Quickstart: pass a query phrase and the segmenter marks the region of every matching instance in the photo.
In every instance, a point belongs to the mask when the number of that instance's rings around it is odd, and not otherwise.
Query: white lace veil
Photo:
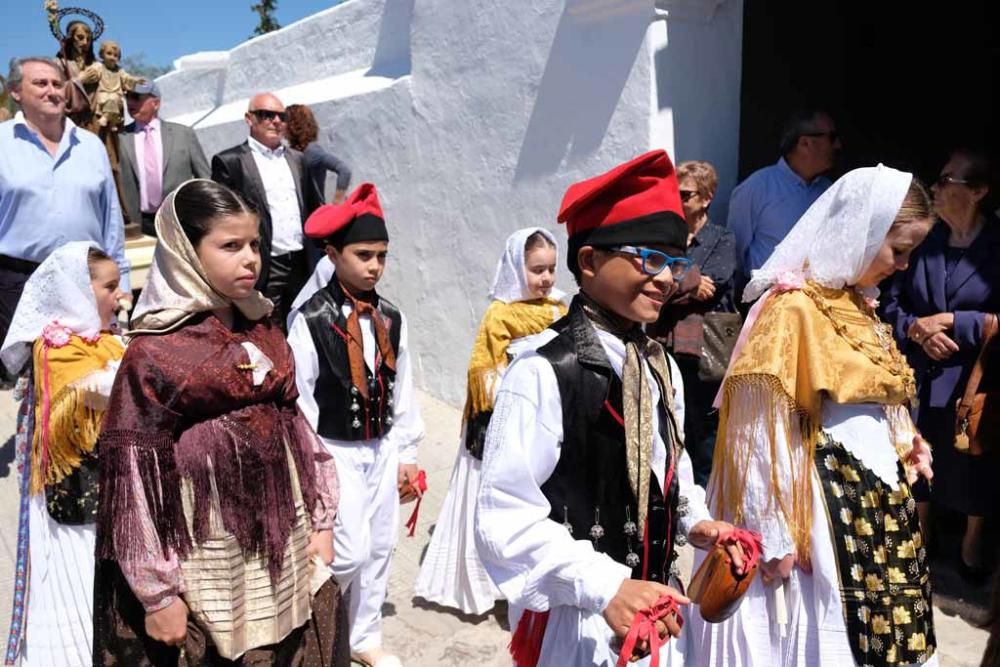
[[[88,263],[88,253],[91,247],[100,248],[96,244],[86,241],[68,243],[53,251],[41,264],[26,282],[6,337],[0,350],[0,358],[10,372],[19,373],[30,358],[32,345],[46,326],[57,320],[75,334],[88,338],[96,336],[103,328],[109,327],[111,323],[101,323],[93,290]]]
[[[786,280],[812,280],[831,289],[856,284],[870,265],[887,235],[911,184],[912,175],[879,164],[875,167],[855,169],[837,180],[804,214],[762,267],[754,271],[743,295],[744,302],[754,301],[773,285]]]
[[[508,303],[532,299],[528,286],[525,268],[525,244],[528,238],[535,233],[540,233],[555,246],[558,256],[558,244],[552,233],[540,227],[528,227],[516,231],[507,238],[504,254],[500,257],[489,294],[490,300],[498,300]],[[553,289],[549,297],[561,301],[563,294],[560,290]]]

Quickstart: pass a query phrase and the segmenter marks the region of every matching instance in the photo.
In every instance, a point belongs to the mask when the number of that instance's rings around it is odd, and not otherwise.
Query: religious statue
[[[92,98],[92,110],[94,114],[94,123],[99,130],[106,128],[116,131],[124,123],[124,97],[127,92],[132,90],[136,84],[144,80],[130,75],[120,67],[121,50],[116,41],[107,40],[102,43],[99,51],[100,61],[92,64],[80,74],[79,79],[84,85],[97,84],[97,88]]]
[[[95,63],[93,43],[104,31],[104,22],[97,14],[85,9],[73,7],[59,9],[57,0],[46,0],[45,5],[51,32],[61,44],[56,58],[62,66],[67,83],[66,100],[67,115],[76,125],[88,129],[93,129],[93,97],[97,87],[97,81],[86,84],[79,78],[82,72]],[[67,15],[78,15],[90,20],[93,26],[82,20],[72,20],[63,29],[59,22]]]

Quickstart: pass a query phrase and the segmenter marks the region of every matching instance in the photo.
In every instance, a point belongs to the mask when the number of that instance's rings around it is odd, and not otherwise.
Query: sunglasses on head
[[[282,122],[287,121],[287,112],[262,109],[250,110],[250,113],[256,117],[259,122],[276,119]]]

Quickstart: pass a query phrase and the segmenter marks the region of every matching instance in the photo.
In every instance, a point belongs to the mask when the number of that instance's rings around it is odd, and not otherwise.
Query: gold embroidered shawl
[[[539,299],[508,303],[498,300],[492,302],[483,317],[475,340],[467,374],[468,378],[464,417],[467,421],[472,415],[492,410],[496,387],[508,362],[506,354],[510,343],[514,340],[541,332],[568,311],[566,305],[550,297]]]
[[[724,380],[719,431],[713,463],[716,472],[713,493],[723,516],[739,524],[743,520],[745,491],[752,447],[736,441],[740,424],[752,423],[765,413],[769,420],[770,461],[780,461],[779,448],[788,447],[787,456],[791,463],[791,489],[780,482],[776,465],[771,467],[770,496],[785,520],[799,553],[808,555],[812,512],[811,471],[821,423],[821,408],[824,397],[838,403],[873,403],[885,405],[891,431],[902,433],[909,422],[907,405],[916,393],[913,373],[896,347],[888,327],[877,320],[861,294],[852,289],[830,289],[808,282],[802,289],[774,294],[762,309],[741,352]],[[785,434],[801,433],[801,446],[795,447],[793,438],[778,439],[773,415],[784,415]],[[901,455],[908,443],[896,442]]]
[[[34,494],[43,491],[46,484],[57,484],[80,465],[83,455],[92,451],[99,435],[103,412],[103,400],[99,397],[96,386],[91,382],[93,374],[104,370],[108,363],[122,358],[125,348],[115,336],[103,333],[93,343],[73,333],[65,345],[59,347],[47,346],[40,337],[33,346],[34,365],[35,421],[31,453],[32,458],[30,492]],[[48,398],[48,414],[45,413],[46,389]]]

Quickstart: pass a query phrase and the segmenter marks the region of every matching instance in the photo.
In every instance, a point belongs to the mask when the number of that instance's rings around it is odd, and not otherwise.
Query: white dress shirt
[[[248,136],[248,143],[264,187],[272,225],[271,256],[282,255],[303,249],[303,239],[302,220],[296,187],[290,165],[287,160],[284,145],[272,150]]]

